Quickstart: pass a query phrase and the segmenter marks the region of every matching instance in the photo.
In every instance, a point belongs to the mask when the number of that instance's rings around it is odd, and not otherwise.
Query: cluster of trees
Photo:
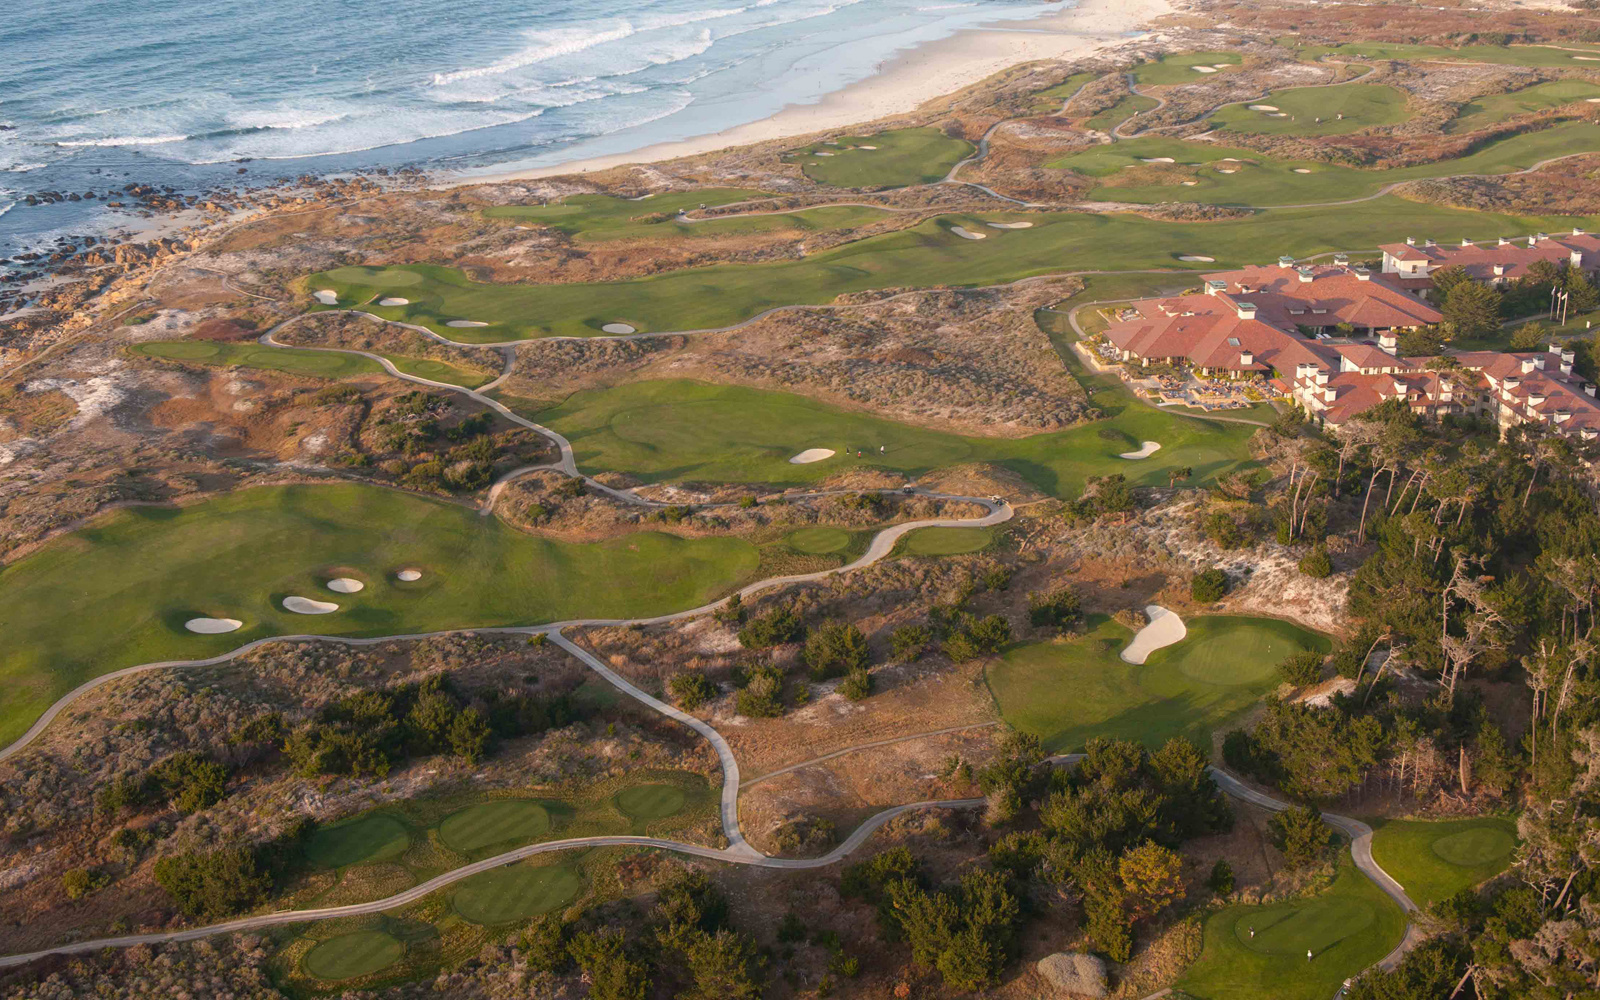
[[[1064,506],[1063,515],[1069,524],[1076,525],[1087,523],[1106,515],[1125,514],[1134,510],[1136,506],[1133,488],[1123,474],[1114,474],[1102,477],[1088,476],[1083,494],[1075,500],[1067,501]]]
[[[122,776],[101,788],[97,796],[97,805],[102,812],[112,814],[160,801],[185,814],[200,811],[220,801],[226,795],[226,785],[230,772],[228,766],[201,753],[189,751],[175,754],[160,762],[138,777]]]
[[[264,904],[272,892],[302,863],[305,844],[317,826],[310,818],[302,817],[276,838],[257,845],[235,845],[208,851],[193,851],[160,859],[154,866],[155,879],[169,894],[182,912],[193,918],[216,919],[251,910]]]
[[[372,440],[380,451],[399,453],[399,457],[383,462],[384,469],[402,479],[407,485],[420,489],[449,492],[478,490],[491,483],[494,464],[502,449],[491,433],[493,418],[487,411],[467,417],[445,430],[439,422],[452,408],[448,397],[415,390],[394,398],[375,419]]]

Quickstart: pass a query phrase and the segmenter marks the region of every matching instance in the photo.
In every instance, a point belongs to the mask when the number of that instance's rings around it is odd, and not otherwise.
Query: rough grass
[[[485,210],[485,216],[527,221],[557,229],[587,243],[621,239],[691,238],[753,234],[791,230],[816,231],[856,227],[888,216],[886,211],[862,206],[832,206],[777,214],[705,219],[694,222],[680,217],[679,211],[696,212],[702,205],[712,208],[751,200],[750,212],[770,210],[769,196],[755,190],[712,189],[652,195],[638,201],[602,195],[575,195],[554,206],[498,206]]]
[[[1396,88],[1381,84],[1350,83],[1334,86],[1295,88],[1272,92],[1267,97],[1220,108],[1209,121],[1219,129],[1267,135],[1323,135],[1344,134],[1375,126],[1396,124],[1408,118],[1405,94]],[[1270,113],[1249,110],[1250,105],[1271,105],[1289,117],[1269,117]]]
[[[1136,740],[1154,748],[1176,735],[1210,746],[1211,736],[1276,686],[1275,665],[1291,653],[1306,649],[1329,650],[1329,640],[1279,620],[1210,615],[1186,621],[1188,634],[1182,642],[1151,653],[1145,665],[1129,665],[1118,656],[1134,634],[1107,616],[1091,616],[1087,634],[1066,641],[1026,643],[1013,648],[988,668],[987,680],[1005,720],[1017,729],[1038,735],[1051,752],[1078,750],[1093,736]]]
[[[896,547],[896,554],[906,556],[927,556],[934,557],[974,553],[987,548],[993,540],[993,531],[987,528],[948,527],[921,528],[904,535]]]
[[[1317,896],[1265,905],[1233,905],[1216,912],[1205,921],[1201,956],[1176,985],[1199,1000],[1324,1000],[1334,994],[1343,980],[1377,961],[1396,945],[1404,934],[1405,918],[1398,906],[1353,867],[1345,855],[1332,886]]]
[[[258,638],[281,634],[382,635],[490,625],[528,624],[579,617],[640,617],[696,606],[751,578],[760,564],[756,547],[734,538],[687,539],[646,531],[595,544],[574,544],[525,535],[468,507],[358,484],[252,488],[180,509],[132,508],[111,513],[0,570],[0,741],[0,746],[19,736],[48,705],[77,684],[120,667],[164,659],[210,657]],[[346,566],[375,582],[357,595],[330,595],[322,586],[323,568]],[[207,637],[188,633],[182,623],[195,616],[234,617],[245,623],[238,632]],[[279,602],[291,594],[336,600],[341,610],[312,618],[287,612]],[[422,583],[399,585],[392,574],[405,565],[424,569]]]
[[[550,813],[538,801],[505,799],[476,804],[449,816],[438,827],[439,836],[446,846],[463,853],[471,853],[487,847],[513,841],[524,842],[540,838],[552,828]]]
[[[1515,116],[1581,101],[1600,96],[1600,84],[1578,80],[1559,80],[1542,83],[1509,93],[1485,96],[1463,106],[1460,113],[1450,126],[1451,132],[1469,132],[1499,123]]]
[[[1139,86],[1155,86],[1188,84],[1225,74],[1229,70],[1223,69],[1211,74],[1203,73],[1197,70],[1196,66],[1213,67],[1224,64],[1235,68],[1242,64],[1242,58],[1237,52],[1209,51],[1160,56],[1157,60],[1135,67],[1131,72]]]
[[[785,543],[795,551],[803,554],[814,555],[831,554],[839,552],[850,546],[851,534],[843,529],[831,527],[807,527],[798,529],[785,536]]]
[[[1373,858],[1404,887],[1413,900],[1423,907],[1491,878],[1509,866],[1516,843],[1515,824],[1499,817],[1445,821],[1374,821]]]
[[[474,924],[499,925],[557,910],[576,897],[584,886],[583,877],[573,869],[561,864],[536,866],[522,863],[483,873],[463,881],[451,896],[451,905],[462,918]]]
[[[381,930],[364,930],[332,937],[311,948],[302,959],[302,970],[314,977],[325,980],[342,980],[356,978],[384,969],[398,961],[404,953],[404,944]]]
[[[684,807],[686,799],[682,790],[670,784],[648,784],[631,786],[618,793],[614,800],[618,809],[632,820],[646,822],[661,819],[675,815]]]
[[[974,153],[975,147],[964,139],[948,137],[936,127],[923,127],[888,131],[869,136],[847,136],[839,138],[835,144],[820,144],[791,152],[784,157],[787,161],[800,163],[805,176],[816,182],[842,188],[881,189],[931,183],[943,179],[954,165]]]
[[[406,825],[392,815],[373,814],[348,821],[318,828],[305,846],[306,861],[313,869],[339,869],[350,865],[378,862],[403,855],[411,843],[411,835]]]

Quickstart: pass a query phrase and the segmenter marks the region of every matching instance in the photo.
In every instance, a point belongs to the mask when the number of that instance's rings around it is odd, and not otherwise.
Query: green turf
[[[439,838],[451,849],[464,853],[470,853],[489,846],[514,841],[529,841],[539,838],[551,828],[551,816],[539,802],[509,799],[491,801],[469,807],[446,818],[439,826]]]
[[[847,548],[851,541],[850,533],[842,529],[831,527],[808,527],[798,529],[785,536],[785,541],[790,548],[802,554],[816,555],[837,553]]]
[[[1496,817],[1445,821],[1376,821],[1372,849],[1375,861],[1404,887],[1413,900],[1423,907],[1485,881],[1509,866],[1516,843],[1514,822]]]
[[[383,861],[403,854],[410,845],[411,837],[406,825],[393,816],[377,813],[344,822],[317,828],[305,848],[306,861],[314,869],[337,869],[350,865]]]
[[[310,288],[332,288],[348,299],[365,299],[392,283],[405,282],[410,305],[396,308],[407,321],[423,324],[457,340],[492,342],[554,334],[588,336],[621,317],[641,330],[686,330],[729,325],[776,306],[828,302],[841,294],[879,288],[990,285],[1036,275],[1077,270],[1129,270],[1161,266],[1203,272],[1292,255],[1301,257],[1338,250],[1362,254],[1402,233],[1425,233],[1441,242],[1490,237],[1506,232],[1555,232],[1576,224],[1600,229],[1595,220],[1567,217],[1521,217],[1452,209],[1387,197],[1353,205],[1264,211],[1243,219],[1194,224],[1122,215],[1059,213],[958,215],[933,218],[906,230],[861,239],[796,260],[718,265],[617,282],[526,285],[472,283],[460,270],[426,265],[340,268],[311,278]],[[949,231],[951,224],[984,231],[986,222],[1020,220],[1034,223],[1027,230],[991,230],[984,241],[965,240]],[[1197,251],[1218,258],[1215,264],[1180,264],[1174,254]],[[447,328],[444,322],[461,317],[494,324],[486,329]]]
[[[786,154],[785,159],[800,164],[805,175],[814,181],[836,187],[879,189],[931,183],[944,179],[954,165],[972,154],[976,148],[966,140],[947,136],[939,128],[923,127],[888,131],[869,136],[847,136],[839,138],[835,144],[819,144]]]
[[[1147,112],[1159,106],[1159,102],[1155,99],[1135,94],[1128,94],[1112,106],[1097,113],[1084,122],[1085,127],[1105,132],[1110,132],[1137,114]]]
[[[1584,61],[1575,57],[1586,55],[1600,56],[1600,50],[1570,51],[1566,48],[1522,45],[1511,46],[1470,45],[1457,48],[1423,45],[1359,42],[1332,46],[1307,46],[1298,48],[1297,55],[1303,60],[1315,60],[1331,54],[1342,60],[1440,61],[1586,69],[1600,68],[1600,63]],[[1296,47],[1294,39],[1281,39],[1280,44]]]
[[[91,677],[128,665],[164,659],[211,656],[261,637],[284,634],[382,635],[497,624],[526,624],[580,617],[636,617],[696,606],[753,577],[760,563],[756,547],[735,538],[685,539],[663,533],[641,532],[596,544],[576,544],[527,535],[468,507],[371,486],[344,484],[251,488],[179,509],[139,507],[116,511],[0,570],[0,746],[16,737],[56,698]],[[355,595],[330,595],[321,585],[324,567],[350,567],[376,583]],[[279,602],[291,593],[336,601],[342,610],[313,618],[287,612]],[[186,632],[183,621],[198,616],[239,618],[245,626],[232,634],[204,636]],[[420,566],[425,574],[421,584],[396,584],[392,573],[403,566]]]
[[[854,468],[883,468],[916,476],[941,467],[972,462],[995,462],[1016,472],[1047,493],[1076,496],[1087,475],[1125,473],[1136,485],[1167,485],[1167,470],[1183,465],[1194,468],[1196,485],[1239,468],[1248,459],[1247,442],[1255,426],[1190,419],[1127,401],[1125,393],[1092,402],[1110,417],[1098,423],[1020,439],[966,437],[918,428],[839,409],[800,396],[747,388],[675,380],[642,382],[575,394],[558,407],[538,413],[535,417],[571,440],[579,467],[589,472],[620,471],[648,482],[766,483],[776,486],[802,485]],[[1164,448],[1149,460],[1133,463],[1116,457],[1126,446],[1098,435],[1107,426],[1134,440],[1161,440]],[[790,465],[789,457],[811,447],[834,447],[842,453],[838,460],[808,465]]]
[[[711,237],[795,230],[806,232],[851,228],[886,217],[890,212],[863,206],[832,206],[775,214],[740,216],[691,221],[679,217],[679,209],[695,213],[702,204],[713,207],[749,201],[749,212],[771,212],[776,203],[771,196],[753,190],[713,189],[655,195],[640,201],[597,195],[575,195],[554,206],[498,206],[485,210],[486,216],[532,222],[555,228],[582,241],[593,242],[630,238]]]
[[[648,822],[676,815],[684,807],[686,799],[682,790],[675,786],[667,784],[632,785],[622,791],[614,798],[618,809],[631,819],[640,822]]]
[[[1208,121],[1216,128],[1256,134],[1279,135],[1327,135],[1344,134],[1375,126],[1396,124],[1408,119],[1405,94],[1396,88],[1381,84],[1349,83],[1335,86],[1295,88],[1272,92],[1265,98],[1226,106],[1218,110]],[[1269,117],[1270,113],[1248,110],[1253,105],[1272,106],[1287,117]]]
[[[1073,74],[1060,84],[1032,94],[1031,110],[1035,114],[1055,114],[1061,111],[1065,102],[1069,101],[1088,83],[1098,78],[1100,74],[1092,72]]]
[[[433,359],[386,355],[396,368],[402,372],[434,381],[443,382],[468,388],[476,388],[494,379],[496,374],[481,372]]]
[[[1211,74],[1203,73],[1193,68],[1197,66],[1210,67],[1225,64],[1232,67],[1237,67],[1242,64],[1242,57],[1236,52],[1212,51],[1167,55],[1136,67],[1131,72],[1139,86],[1161,86],[1193,83],[1225,75],[1229,70],[1223,69]]]
[[[1487,127],[1519,115],[1600,97],[1600,84],[1578,80],[1559,80],[1546,82],[1509,93],[1481,97],[1463,106],[1459,115],[1450,125],[1450,131],[1464,133]]]
[[[904,536],[897,545],[897,554],[909,556],[944,556],[974,553],[988,547],[993,539],[992,530],[985,528],[945,527],[917,529]]]
[[[1209,747],[1213,730],[1220,729],[1276,686],[1275,665],[1291,653],[1305,649],[1329,650],[1329,640],[1278,620],[1208,615],[1187,621],[1188,636],[1179,643],[1153,652],[1144,665],[1129,665],[1118,656],[1133,634],[1106,616],[1092,616],[1088,633],[1070,641],[1029,643],[1015,647],[988,668],[988,682],[1005,721],[1019,730],[1036,734],[1053,753],[1080,749],[1091,736],[1138,740],[1153,748],[1180,734]]]
[[[207,365],[251,367],[326,378],[338,378],[357,375],[383,375],[383,369],[376,361],[358,355],[288,348],[276,348],[254,343],[228,343],[209,341],[151,341],[134,345],[134,350],[142,354],[171,360],[200,362]]]
[[[346,980],[366,975],[386,968],[398,961],[404,953],[404,947],[400,941],[380,930],[367,930],[343,934],[321,942],[308,951],[302,960],[302,970],[314,977],[325,980]]]
[[[1201,954],[1176,985],[1197,1000],[1323,1000],[1334,995],[1342,981],[1386,955],[1404,936],[1405,918],[1397,906],[1349,863],[1347,854],[1331,887],[1317,896],[1264,905],[1233,905],[1216,912],[1205,920]]]
[[[1315,161],[1278,160],[1257,152],[1215,144],[1146,137],[1097,146],[1052,162],[1049,167],[1069,169],[1108,181],[1089,197],[1146,204],[1173,201],[1260,206],[1299,204],[1364,197],[1398,182],[1465,174],[1499,174],[1525,169],[1546,160],[1587,150],[1600,151],[1600,124],[1573,122],[1484,144],[1466,157],[1409,167],[1373,171]],[[1143,159],[1170,157],[1176,161],[1167,183],[1132,187],[1116,177],[1122,171],[1144,167]],[[1190,246],[1207,246],[1204,241],[1190,240]],[[1233,174],[1221,174],[1217,168],[1233,169]],[[1195,180],[1193,187],[1180,184],[1182,180]]]
[[[576,897],[583,887],[584,881],[579,873],[563,865],[534,867],[524,863],[487,872],[464,880],[450,898],[452,906],[463,919],[479,925],[499,925],[557,910]]]

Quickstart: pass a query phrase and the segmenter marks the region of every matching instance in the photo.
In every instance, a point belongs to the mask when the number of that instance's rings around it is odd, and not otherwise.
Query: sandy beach
[[[654,144],[625,153],[585,156],[583,142],[570,149],[571,157],[559,164],[440,178],[440,187],[540,178],[608,169],[627,164],[657,162],[858,124],[910,111],[931,100],[957,92],[1011,66],[1031,61],[1079,57],[1132,38],[1150,22],[1173,9],[1173,0],[1081,0],[1073,9],[1027,21],[1001,21],[916,48],[887,61],[876,74],[812,103],[791,105],[768,118],[690,139]]]

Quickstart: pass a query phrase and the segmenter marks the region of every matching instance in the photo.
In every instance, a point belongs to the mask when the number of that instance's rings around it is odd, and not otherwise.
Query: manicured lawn
[[[554,206],[497,206],[485,210],[485,216],[520,220],[555,228],[587,243],[630,238],[709,237],[792,230],[817,231],[853,227],[883,218],[890,213],[862,206],[833,206],[778,214],[691,221],[680,219],[677,212],[750,201],[749,212],[771,211],[771,196],[755,190],[715,189],[654,195],[638,201],[601,195],[575,195]]]
[[[476,388],[494,379],[496,374],[480,372],[433,359],[385,355],[401,372],[436,381],[462,386],[466,388]]]
[[[1317,896],[1265,905],[1233,905],[1216,912],[1204,921],[1202,954],[1179,981],[1177,987],[1198,1000],[1327,1000],[1344,980],[1379,960],[1402,939],[1406,921],[1398,906],[1356,870],[1345,855],[1333,885]]]
[[[1327,55],[1334,55],[1343,60],[1371,59],[1375,60],[1468,62],[1545,67],[1593,68],[1598,64],[1581,60],[1575,57],[1592,54],[1600,57],[1600,50],[1586,50],[1576,45],[1563,48],[1525,45],[1507,46],[1471,45],[1455,48],[1436,46],[1359,42],[1332,46],[1306,46],[1296,51],[1301,60],[1315,60]],[[1294,39],[1279,39],[1280,43],[1295,48]]]
[[[1072,75],[1060,84],[1033,94],[1034,103],[1031,108],[1035,114],[1054,114],[1062,110],[1064,103],[1074,97],[1083,86],[1099,77],[1099,73],[1085,72]]]
[[[904,536],[897,545],[896,553],[905,556],[943,556],[967,554],[980,551],[989,546],[993,539],[993,532],[987,528],[937,527],[919,529]]]
[[[1402,885],[1417,904],[1423,907],[1483,882],[1509,867],[1516,844],[1516,825],[1510,820],[1493,817],[1445,821],[1397,821],[1376,822],[1372,848],[1375,861]]]
[[[1085,127],[1105,132],[1109,132],[1137,114],[1152,110],[1160,105],[1156,99],[1136,94],[1128,94],[1115,104],[1108,108],[1099,112],[1083,123]]]
[[[1600,97],[1600,84],[1578,80],[1557,80],[1539,84],[1509,93],[1483,97],[1465,105],[1450,127],[1451,132],[1468,132],[1498,123],[1514,116]]]
[[[377,862],[400,856],[411,845],[411,835],[407,825],[391,814],[374,813],[353,820],[317,828],[305,848],[306,861],[314,869],[336,869],[356,864]]]
[[[446,818],[438,827],[440,839],[449,847],[463,853],[470,853],[494,845],[538,839],[550,830],[552,823],[549,812],[539,802],[517,799],[502,799],[483,803],[469,807]]]
[[[850,533],[840,528],[818,526],[797,529],[784,537],[789,547],[802,554],[815,555],[830,554],[842,551],[850,545],[851,539]]]
[[[975,147],[966,140],[947,136],[938,128],[924,127],[888,131],[869,136],[844,136],[834,144],[825,143],[785,154],[786,161],[800,163],[806,176],[816,182],[842,188],[891,188],[930,183],[943,179],[954,165],[974,153]]]
[[[404,944],[381,930],[364,930],[332,937],[320,943],[307,952],[302,961],[303,970],[314,977],[325,980],[338,980],[351,979],[384,969],[398,961],[404,953]]]
[[[276,348],[254,343],[230,343],[186,340],[182,341],[151,341],[134,345],[134,351],[153,357],[218,366],[239,366],[282,371],[295,374],[327,378],[339,378],[357,375],[384,375],[383,369],[376,361],[356,355],[289,348]]]
[[[967,437],[927,430],[836,408],[796,395],[739,387],[675,380],[642,382],[575,394],[560,406],[538,413],[535,418],[571,440],[579,467],[589,472],[622,471],[648,482],[766,483],[775,486],[803,485],[854,468],[882,468],[917,476],[933,469],[970,462],[994,462],[1014,470],[1045,492],[1060,496],[1076,495],[1088,474],[1124,473],[1137,485],[1167,485],[1167,470],[1184,465],[1194,468],[1197,485],[1238,468],[1248,460],[1247,442],[1255,426],[1183,418],[1127,401],[1126,394],[1096,403],[1109,419],[1066,430],[1017,439]],[[1116,457],[1126,444],[1099,436],[1105,426],[1121,432],[1124,439],[1162,441],[1163,449],[1151,458],[1137,463]],[[815,446],[837,449],[836,457],[805,465],[790,465],[791,456]]]
[[[1218,110],[1209,121],[1216,127],[1251,133],[1275,135],[1318,135],[1343,134],[1374,126],[1396,124],[1408,118],[1405,94],[1396,88],[1380,84],[1351,83],[1334,86],[1297,88],[1272,92],[1265,98],[1228,106]],[[1251,105],[1276,107],[1278,112],[1252,111]],[[1287,117],[1271,117],[1275,113]]]
[[[107,515],[0,570],[0,745],[17,737],[51,702],[82,681],[120,667],[162,659],[209,657],[254,639],[283,634],[381,635],[500,624],[526,624],[580,617],[634,617],[696,606],[753,577],[760,560],[755,546],[735,538],[688,539],[647,531],[596,544],[571,544],[523,534],[467,507],[372,486],[344,484],[253,488],[182,508],[130,508]],[[372,582],[359,595],[332,595],[323,585],[330,567],[346,568]],[[183,622],[197,616],[238,618],[245,626],[234,633],[206,636],[186,632]],[[280,601],[291,594],[340,603],[336,613],[309,617],[285,611]],[[424,570],[420,583],[397,583],[392,574],[409,565]]]
[[[1214,144],[1155,138],[1143,138],[1094,147],[1050,163],[1050,167],[1071,169],[1089,176],[1106,178],[1108,183],[1090,194],[1094,197],[1146,204],[1172,201],[1267,206],[1360,198],[1397,182],[1466,174],[1497,174],[1526,169],[1546,160],[1586,150],[1600,151],[1600,124],[1571,122],[1486,144],[1465,157],[1409,167],[1381,170],[1368,170],[1315,161],[1277,160],[1258,152]],[[1172,158],[1183,171],[1174,171],[1170,183],[1130,187],[1116,177],[1122,170],[1144,166],[1144,159]],[[1184,186],[1180,180],[1195,180],[1194,186]]]
[[[1146,665],[1130,665],[1118,657],[1133,633],[1107,616],[1092,616],[1088,633],[1070,641],[1028,643],[1016,646],[988,668],[988,681],[1005,721],[1020,730],[1036,734],[1053,753],[1080,749],[1091,736],[1139,740],[1152,748],[1179,734],[1209,747],[1211,735],[1277,685],[1275,667],[1284,657],[1305,649],[1330,650],[1330,640],[1279,620],[1207,615],[1186,621],[1186,639],[1150,654]]]
[[[461,882],[451,897],[451,905],[461,917],[472,923],[483,925],[499,925],[557,910],[575,898],[584,886],[584,880],[578,872],[566,866],[524,862],[471,877]]]
[[[1242,57],[1236,52],[1213,51],[1167,55],[1156,60],[1133,68],[1132,75],[1140,86],[1157,86],[1193,83],[1227,73],[1227,67],[1236,67],[1242,64]],[[1215,73],[1204,73],[1194,67],[1216,68],[1223,67]]]
[[[687,269],[635,280],[551,285],[496,285],[471,282],[460,270],[426,265],[339,268],[310,278],[309,289],[335,289],[344,301],[365,301],[380,291],[399,290],[412,304],[394,308],[392,318],[423,324],[456,340],[487,342],[555,334],[583,336],[600,334],[602,325],[621,320],[645,331],[686,330],[729,325],[778,305],[826,303],[841,294],[885,287],[978,286],[1073,270],[1128,270],[1160,266],[1200,272],[1274,259],[1279,253],[1303,256],[1338,250],[1360,254],[1407,233],[1426,233],[1441,242],[1490,237],[1507,232],[1556,232],[1576,224],[1596,228],[1596,221],[1569,217],[1520,217],[1444,208],[1390,197],[1354,205],[1263,211],[1244,219],[1199,224],[1148,219],[1139,216],[1071,213],[956,215],[930,219],[910,229],[869,237],[798,260]],[[1034,224],[1027,230],[990,230],[985,223],[1023,219]],[[989,234],[984,241],[965,240],[949,231],[953,224]],[[1216,256],[1216,264],[1176,262],[1178,252]],[[486,322],[486,328],[449,328],[445,323],[456,318]]]
[[[618,809],[632,819],[647,822],[675,815],[684,807],[686,800],[683,791],[675,786],[667,784],[633,785],[618,794],[615,799]]]

